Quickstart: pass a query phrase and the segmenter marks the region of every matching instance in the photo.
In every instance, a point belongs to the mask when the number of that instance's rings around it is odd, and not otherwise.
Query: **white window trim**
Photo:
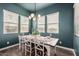
[[[57,21],[58,27],[58,31],[56,32],[50,32],[48,28],[48,27],[50,23],[48,23],[48,17],[56,13],[51,13],[53,14],[48,14],[47,17],[47,33],[59,33],[59,19],[57,20],[58,22]],[[55,12],[58,13],[58,19],[59,17],[59,12]],[[53,23],[52,22],[52,24],[53,24]]]
[[[77,3],[75,3],[74,6],[74,35],[78,37],[79,37],[79,29],[78,31],[79,27],[79,22],[78,24],[79,20],[79,10],[78,12],[79,8],[79,4]]]
[[[21,16],[29,18],[27,16],[20,15],[20,33],[24,33],[29,32],[29,19],[28,20],[28,24],[26,24],[26,25],[28,28],[27,27],[28,31],[22,32],[21,29],[21,25],[23,25],[25,24],[21,24]]]
[[[44,18],[44,23],[42,24],[38,24],[37,27],[37,30],[39,30],[39,27],[38,26],[43,25],[44,25],[44,31],[39,31],[37,32],[44,33],[45,31],[45,16],[40,16]],[[37,19],[40,20],[42,19]]]
[[[4,16],[4,11],[8,11],[9,10],[3,9],[3,34],[13,34],[18,33],[18,25],[17,26],[17,31],[15,32],[5,32],[5,23],[4,19],[5,21]],[[18,14],[14,12],[11,12],[16,14],[18,15],[18,20],[19,18],[19,14]],[[19,23],[18,21],[17,25],[18,23]],[[12,11],[9,11],[10,12]]]

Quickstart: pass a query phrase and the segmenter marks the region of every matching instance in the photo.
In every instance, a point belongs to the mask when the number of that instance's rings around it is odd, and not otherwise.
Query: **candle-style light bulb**
[[[29,19],[31,19],[31,16],[29,16]]]
[[[32,13],[31,15],[32,19],[34,17],[34,13]]]
[[[36,19],[34,16],[33,18],[34,22]]]
[[[38,15],[39,19],[41,16],[39,13]]]

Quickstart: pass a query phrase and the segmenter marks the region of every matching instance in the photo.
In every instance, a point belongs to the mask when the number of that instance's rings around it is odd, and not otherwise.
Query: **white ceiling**
[[[28,10],[32,12],[36,11],[35,10],[35,3],[19,3],[17,4]],[[36,3],[36,10],[39,10],[46,7],[50,6],[52,3]]]

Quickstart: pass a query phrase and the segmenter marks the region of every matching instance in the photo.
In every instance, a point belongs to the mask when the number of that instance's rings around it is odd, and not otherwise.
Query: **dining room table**
[[[50,47],[54,47],[55,51],[54,55],[56,55],[56,46],[58,42],[59,39],[57,38],[53,38],[49,36],[45,36],[44,38],[44,36],[36,35],[23,35],[22,38],[25,39],[30,40],[31,42],[38,43],[36,42],[44,43],[47,48],[48,46],[47,50],[49,51],[48,55],[50,56]],[[25,40],[25,41],[26,41],[27,40]]]

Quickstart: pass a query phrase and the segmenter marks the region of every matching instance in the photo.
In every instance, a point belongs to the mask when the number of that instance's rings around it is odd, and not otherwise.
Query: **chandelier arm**
[[[37,19],[36,12],[36,2],[35,4],[35,15]]]

